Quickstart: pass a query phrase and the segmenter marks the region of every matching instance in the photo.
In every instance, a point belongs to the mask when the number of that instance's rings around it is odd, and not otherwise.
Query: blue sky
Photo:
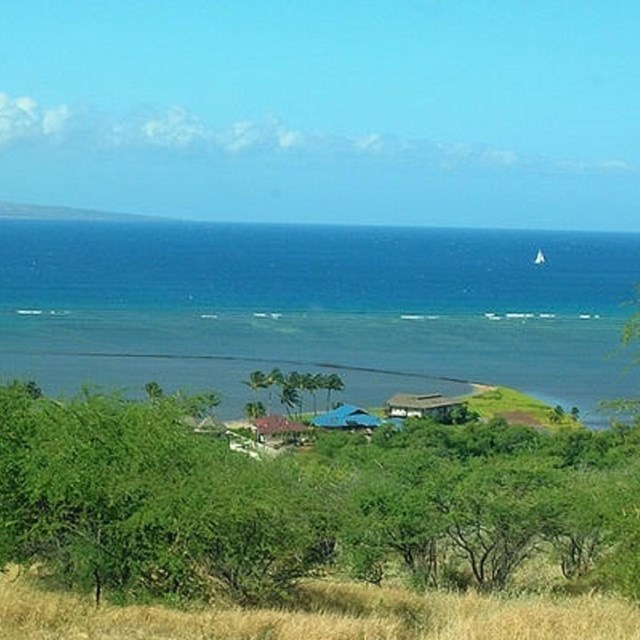
[[[3,0],[0,28],[0,200],[70,206],[208,220],[416,225],[640,231],[640,3],[623,0],[607,3],[600,0],[324,0],[320,2],[281,0],[101,0]]]

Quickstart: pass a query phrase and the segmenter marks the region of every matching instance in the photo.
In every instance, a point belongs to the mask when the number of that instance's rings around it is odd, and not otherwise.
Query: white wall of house
[[[390,416],[393,417],[405,418],[412,417],[423,417],[423,411],[416,409],[408,409],[397,407],[392,407],[390,410]]]

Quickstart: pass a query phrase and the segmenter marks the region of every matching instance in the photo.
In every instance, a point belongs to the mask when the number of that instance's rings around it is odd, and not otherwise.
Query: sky
[[[2,0],[0,27],[0,200],[212,221],[277,222],[640,231],[640,3],[628,0],[307,0]]]

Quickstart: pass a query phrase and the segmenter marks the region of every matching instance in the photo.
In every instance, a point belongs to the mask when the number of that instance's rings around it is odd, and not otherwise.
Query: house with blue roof
[[[363,409],[351,404],[343,404],[335,409],[324,414],[315,417],[311,422],[313,426],[322,428],[337,429],[372,428],[378,427],[382,422],[379,418],[369,413]]]

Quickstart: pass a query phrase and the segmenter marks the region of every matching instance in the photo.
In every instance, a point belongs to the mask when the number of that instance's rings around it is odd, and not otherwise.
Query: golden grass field
[[[122,606],[104,605],[96,609],[91,600],[38,589],[31,579],[8,572],[0,577],[0,640],[7,640],[126,640],[138,639],[169,640],[414,640],[640,640],[640,610],[623,600],[592,595],[558,598],[531,596],[510,599],[484,596],[473,593],[463,595],[436,593],[419,596],[403,589],[378,588],[348,583],[312,581],[302,586],[299,605],[295,610],[243,609],[226,607],[182,611],[156,606]]]

